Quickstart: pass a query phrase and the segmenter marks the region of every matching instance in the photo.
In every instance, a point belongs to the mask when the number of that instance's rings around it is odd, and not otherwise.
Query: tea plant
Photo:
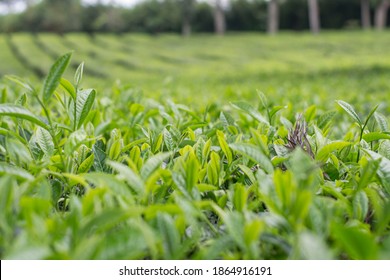
[[[162,102],[144,98],[136,89],[118,86],[114,87],[109,98],[82,86],[84,63],[78,67],[73,82],[62,77],[72,55],[68,52],[55,62],[40,89],[14,76],[8,76],[9,82],[1,92],[0,117],[0,255],[2,259],[388,259],[390,250],[390,136],[387,119],[376,105],[363,121],[351,104],[338,100],[334,111],[322,112],[314,105],[299,113],[291,104],[276,104],[262,93],[252,102],[232,101],[224,106],[213,104],[200,109],[192,109],[185,105],[166,100]]]

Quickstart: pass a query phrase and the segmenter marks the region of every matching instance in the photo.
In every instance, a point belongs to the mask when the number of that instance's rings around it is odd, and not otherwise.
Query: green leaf
[[[80,165],[77,171],[77,173],[83,173],[88,172],[92,165],[93,165],[94,161],[94,155],[93,153],[85,159]]]
[[[138,194],[143,194],[145,190],[144,189],[144,183],[140,177],[130,168],[129,167],[117,162],[108,160],[106,162],[107,166],[108,165],[118,172],[119,177],[123,179],[127,182],[129,186],[133,188],[134,191]]]
[[[221,118],[219,118],[225,128],[230,126],[234,126],[235,122],[233,117],[229,114],[225,112],[222,112],[221,110],[220,117]]]
[[[315,235],[308,231],[303,231],[305,232],[300,233],[298,237],[298,243],[296,247],[299,252],[299,259],[310,260],[325,260],[332,259],[332,254],[330,248],[328,248],[326,243],[321,235]]]
[[[171,260],[174,259],[179,259],[179,252],[181,251],[181,247],[180,236],[178,231],[171,216],[164,214],[158,213],[157,218],[158,231],[160,234],[162,239],[162,243],[164,250],[163,249],[165,259]]]
[[[28,180],[30,181],[34,179],[34,177],[28,172],[20,167],[12,166],[4,162],[0,162],[0,174],[1,176],[6,175],[12,175],[18,178]]]
[[[269,122],[254,108],[249,104],[245,102],[239,101],[237,102],[231,102],[232,106],[245,112],[251,116],[258,121],[265,124],[269,125]]]
[[[387,190],[388,194],[390,194],[390,160],[386,158],[381,155],[370,150],[364,149],[362,150],[366,152],[366,153],[370,155],[374,160],[380,160],[379,167],[378,171],[377,169],[377,174],[386,190]]]
[[[6,75],[5,78],[21,86],[26,90],[29,92],[33,92],[35,91],[33,87],[33,86],[26,82],[21,78],[13,75]]]
[[[247,246],[253,243],[255,243],[259,241],[259,237],[264,228],[264,223],[262,220],[258,219],[245,223],[244,234],[244,239]]]
[[[69,63],[72,55],[72,53],[68,53],[58,58],[51,68],[48,75],[45,80],[44,83],[42,91],[42,98],[44,102],[48,102],[48,101],[58,86],[60,82],[61,78]]]
[[[67,141],[65,142],[64,149],[65,153],[69,156],[80,146],[83,144],[86,144],[88,141],[87,135],[85,131],[86,130],[81,129],[73,132],[69,135]]]
[[[44,153],[46,157],[50,157],[53,155],[54,151],[54,145],[53,140],[50,134],[47,130],[40,128],[38,128],[36,132],[36,136],[37,142],[39,146],[42,150]]]
[[[76,102],[76,116],[75,125],[76,129],[79,129],[82,125],[93,105],[95,99],[96,91],[93,89],[87,89],[85,90],[80,91],[77,93]]]
[[[240,153],[249,158],[260,165],[260,167],[264,169],[268,174],[273,173],[273,166],[271,161],[267,156],[263,154],[259,148],[250,144],[238,143],[233,143],[235,144],[230,144],[230,147],[234,150]]]
[[[370,112],[368,115],[362,128],[362,130],[364,130],[368,123],[370,119],[375,112],[379,106],[380,105],[376,105]]]
[[[278,112],[283,109],[287,108],[287,106],[276,106],[272,107],[272,108],[269,113],[271,119],[277,112]]]
[[[76,88],[78,88],[82,80],[84,69],[84,62],[82,62],[78,67],[75,73],[74,79],[76,86]]]
[[[326,127],[333,118],[337,112],[331,111],[325,113],[318,118],[317,123],[318,128],[323,129]]]
[[[122,147],[121,146],[121,140],[114,140],[112,144],[110,148],[109,147],[108,157],[113,160],[117,160],[120,155]]]
[[[203,160],[207,160],[208,157],[211,149],[211,139],[208,139],[204,145],[202,151],[202,158]]]
[[[267,109],[268,107],[268,102],[267,98],[264,93],[258,90],[257,89],[257,93],[260,99],[261,103],[263,107],[263,108]]]
[[[116,225],[130,216],[137,215],[137,211],[125,211],[118,208],[112,209],[106,209],[102,212],[96,215],[92,215],[88,220],[83,220],[83,224],[78,233],[80,239],[89,238],[98,232],[108,232],[110,229],[115,227]],[[133,210],[138,210],[137,208]]]
[[[364,222],[369,210],[369,201],[367,195],[364,191],[358,191],[355,195],[352,201],[353,214],[353,218],[362,221],[360,222]]]
[[[360,125],[358,126],[362,126],[363,124],[360,118],[352,106],[348,103],[344,101],[340,100],[336,100],[336,101],[344,110],[346,112]]]
[[[389,131],[389,128],[387,120],[385,116],[377,112],[375,112],[374,115],[376,121],[380,129],[380,131]]]
[[[197,184],[196,187],[199,191],[200,192],[208,192],[218,190],[218,188],[216,186],[208,184]]]
[[[194,153],[190,153],[190,154],[185,163],[185,177],[187,190],[192,190],[193,186],[198,182],[199,166],[199,163]]]
[[[222,131],[217,131],[217,137],[221,148],[225,155],[227,159],[229,164],[232,162],[233,158],[232,153],[225,139],[225,136]]]
[[[314,119],[316,114],[317,109],[318,108],[314,105],[311,106],[306,109],[304,116],[305,116],[305,119],[307,123],[308,123]]]
[[[87,180],[92,183],[97,187],[106,187],[110,189],[115,195],[124,196],[126,197],[127,201],[133,197],[131,190],[125,182],[121,181],[117,178],[110,174],[99,172],[92,172],[90,173],[85,173],[81,176]]]
[[[240,184],[232,186],[234,194],[233,199],[233,204],[236,210],[240,212],[243,212],[246,208],[247,196],[247,192],[244,186]]]
[[[358,186],[358,190],[361,190],[367,187],[372,181],[376,179],[375,176],[378,170],[380,162],[380,160],[369,160],[371,161],[367,161],[365,164],[361,169],[360,173],[360,177]]]
[[[390,160],[390,141],[388,140],[386,140],[381,142],[378,149],[378,153],[383,156]]]
[[[207,165],[207,172],[208,182],[213,185],[218,186],[219,184],[220,164],[220,158],[218,154],[216,152],[212,151],[210,156],[210,160]]]
[[[105,145],[103,141],[101,139],[94,144],[92,148],[94,155],[94,163],[93,165],[95,170],[98,171],[103,172],[106,170],[106,166],[105,161],[107,156],[105,152]]]
[[[146,138],[141,138],[139,139],[138,139],[128,144],[122,148],[121,153],[124,153],[131,149],[135,146],[139,144],[141,144],[147,142],[148,139]]]
[[[169,151],[173,151],[177,145],[176,145],[170,132],[165,128],[164,128],[163,132],[163,136],[164,142]]]
[[[140,171],[141,177],[145,180],[147,180],[152,173],[162,165],[163,161],[170,157],[173,154],[170,152],[164,152],[166,153],[161,153],[154,156],[148,159],[142,167]]]
[[[385,133],[381,132],[370,132],[363,135],[363,139],[367,142],[378,141],[376,140],[385,139],[390,139],[390,134]]]
[[[333,227],[334,238],[339,241],[340,244],[345,250],[351,259],[358,260],[372,260],[377,259],[378,248],[374,238],[370,233],[366,231],[360,226],[356,225],[351,226],[347,226],[336,224]]]
[[[337,150],[340,150],[346,147],[351,145],[353,143],[342,141],[335,141],[328,144],[323,147],[317,152],[316,159],[319,161],[325,162],[328,158],[330,154],[331,153]]]
[[[252,184],[256,182],[256,180],[253,174],[253,171],[248,167],[244,165],[239,164],[238,166],[247,177],[248,177]]]
[[[163,142],[163,133],[160,133],[153,142],[152,149],[153,153],[157,153],[159,150]]]
[[[228,231],[228,232],[231,237],[235,242],[242,250],[246,250],[244,232],[245,226],[244,219],[242,213],[236,212],[238,211],[230,212],[225,212],[221,210],[218,213],[224,222]]]
[[[60,83],[61,87],[71,96],[73,100],[76,100],[76,93],[75,89],[71,83],[67,80],[65,78],[61,78]]]
[[[21,106],[13,104],[9,104],[8,103],[4,104],[0,104],[0,116],[9,116],[26,120],[31,122],[47,130],[49,130],[49,128],[47,124],[46,124],[31,112],[25,108]]]
[[[27,96],[25,93],[23,94],[17,99],[15,103],[16,105],[25,106],[25,105],[27,102]]]
[[[33,160],[29,149],[29,145],[19,141],[14,138],[10,137],[9,137],[4,140],[6,140],[5,144],[7,155],[8,160],[18,166],[21,166],[30,165]]]

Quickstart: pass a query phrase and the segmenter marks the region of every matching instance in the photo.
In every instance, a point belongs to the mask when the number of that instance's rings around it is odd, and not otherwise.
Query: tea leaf
[[[61,78],[60,83],[61,86],[65,91],[67,93],[71,96],[73,100],[76,100],[76,93],[75,89],[71,83],[67,80],[65,78]]]
[[[235,144],[230,144],[230,147],[234,150],[240,153],[249,158],[260,165],[260,167],[264,169],[268,174],[273,173],[273,167],[272,163],[268,157],[262,153],[260,149],[259,149],[255,146],[249,144],[239,143],[233,143]]]
[[[70,61],[72,54],[73,53],[68,53],[58,58],[51,68],[44,82],[44,84],[42,90],[42,98],[43,102],[48,102],[53,93],[60,83],[61,78],[67,67]]]
[[[388,123],[386,117],[381,114],[377,112],[375,112],[374,115],[376,121],[380,129],[380,131],[384,132],[385,131],[389,131],[389,128]]]
[[[93,153],[87,157],[80,165],[78,168],[77,173],[83,173],[87,172],[91,168],[94,163],[94,158],[95,158]]]
[[[235,102],[231,102],[231,103],[235,108],[239,109],[248,114],[261,123],[265,123],[265,124],[269,125],[269,122],[254,108],[249,104],[245,102],[239,101]]]
[[[362,126],[363,124],[360,118],[356,112],[355,111],[353,107],[348,103],[344,101],[340,100],[336,100],[336,101],[344,110],[346,112],[360,125],[358,126]]]
[[[142,167],[140,173],[142,178],[145,180],[158,168],[161,167],[162,164],[164,160],[165,160],[171,156],[171,153],[169,152],[165,152],[167,153],[161,153],[154,156],[148,159]]]
[[[363,135],[363,139],[367,142],[378,141],[376,140],[386,139],[390,139],[390,134],[383,133],[379,132],[370,132]]]
[[[50,134],[47,130],[40,128],[38,128],[36,133],[37,143],[44,153],[46,157],[49,157],[53,155],[54,151],[54,147],[53,140]]]
[[[75,73],[74,79],[76,86],[76,88],[78,88],[82,80],[84,69],[84,62],[82,62],[78,67]]]
[[[345,226],[337,224],[333,225],[334,238],[340,242],[345,249],[351,259],[358,260],[371,260],[377,258],[378,249],[373,236],[367,232],[362,230],[356,226]],[[364,246],[361,245],[364,244]]]
[[[82,125],[93,105],[95,98],[96,93],[95,90],[91,89],[87,89],[87,90],[80,91],[77,93],[76,102],[76,114],[75,125],[76,129],[79,129]]]
[[[144,192],[144,184],[142,180],[133,170],[126,166],[120,163],[113,161],[107,160],[106,163],[108,165],[118,172],[121,178],[125,180],[129,186],[131,186],[136,193],[139,194],[143,194]]]
[[[316,159],[319,161],[326,161],[331,153],[335,151],[340,150],[351,145],[352,145],[352,143],[343,141],[335,141],[326,145],[320,149],[319,150],[316,155]]]
[[[18,178],[26,180],[33,180],[34,178],[30,173],[23,169],[15,166],[12,166],[4,162],[0,162],[0,173],[2,176],[7,175],[12,175],[17,177]]]
[[[25,89],[29,92],[35,92],[33,86],[26,82],[21,78],[14,75],[6,75],[5,78],[19,85]]]
[[[233,158],[232,153],[225,139],[225,135],[221,131],[217,131],[217,137],[221,148],[225,155],[227,159],[229,164],[232,162]]]
[[[49,130],[49,126],[41,120],[31,112],[25,108],[21,106],[12,104],[6,104],[8,103],[4,104],[0,104],[0,116],[9,116],[26,120],[31,122],[47,130]]]

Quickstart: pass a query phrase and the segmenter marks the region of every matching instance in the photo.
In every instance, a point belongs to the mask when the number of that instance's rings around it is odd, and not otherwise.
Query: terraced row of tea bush
[[[255,33],[241,34],[231,34],[221,38],[208,35],[200,35],[185,39],[175,35],[150,36],[133,34],[116,35],[106,34],[96,34],[92,36],[81,34],[66,34],[62,37],[50,34],[24,34],[0,35],[1,54],[0,75],[12,74],[28,78],[34,83],[40,83],[57,56],[74,49],[73,60],[65,76],[69,79],[80,63],[85,61],[85,81],[109,97],[113,83],[120,81],[121,85],[142,90],[147,97],[158,98],[168,96],[178,102],[200,106],[205,103],[218,102],[223,99],[231,101],[242,98],[252,100],[257,88],[278,100],[292,101],[302,109],[312,103],[321,105],[328,110],[334,107],[333,100],[343,97],[366,113],[379,101],[385,100],[390,91],[387,74],[390,67],[388,49],[389,33],[361,32],[342,32],[338,33],[325,33],[320,36],[314,37],[309,34],[283,34],[273,37]],[[196,94],[198,102],[193,102],[192,96]]]
[[[64,72],[68,66],[74,66],[70,52],[57,59],[42,83],[30,82],[12,75],[5,77],[2,85],[0,111],[0,253],[1,259],[388,259],[390,250],[390,139],[387,99],[381,99],[388,91],[373,97],[352,95],[352,99],[366,102],[351,105],[345,101],[326,98],[323,93],[309,95],[292,92],[293,97],[283,98],[253,89],[250,96],[232,92],[222,93],[202,105],[202,96],[194,91],[189,92],[193,103],[186,103],[183,96],[174,97],[180,90],[171,87],[164,97],[155,99],[143,95],[137,88],[117,83],[104,93],[95,90],[82,76],[89,71],[110,71],[104,67],[78,66],[73,79]],[[341,75],[341,83],[358,85],[360,81],[351,81]],[[370,85],[380,87],[378,79]],[[331,104],[318,104],[327,99]],[[45,44],[47,37],[37,44]],[[214,88],[216,96],[220,86]],[[323,90],[328,85],[318,85]]]

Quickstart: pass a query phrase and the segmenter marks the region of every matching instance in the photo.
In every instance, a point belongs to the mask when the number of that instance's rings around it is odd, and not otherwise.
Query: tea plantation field
[[[107,34],[85,35],[22,34],[0,35],[0,259],[368,259],[390,259],[390,132],[389,125],[390,69],[390,32],[350,32],[319,34],[287,33],[272,37],[259,34],[230,34],[224,37],[201,35],[185,38],[174,35]]]

